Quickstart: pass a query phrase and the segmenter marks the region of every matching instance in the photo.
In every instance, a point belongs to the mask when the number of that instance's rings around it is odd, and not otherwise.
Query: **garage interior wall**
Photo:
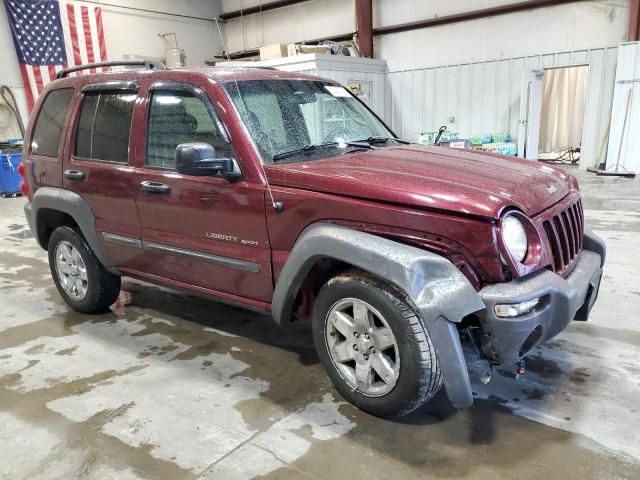
[[[538,55],[551,52],[563,52],[615,46],[625,41],[629,15],[629,0],[608,0],[604,1],[581,1],[446,25],[374,37],[376,58],[387,59],[390,71],[414,68],[469,63]],[[374,0],[374,29],[382,27],[520,2],[516,1],[482,0],[458,0],[454,2],[441,2],[434,0],[395,0],[391,2],[384,0]]]
[[[581,169],[602,161],[606,152],[606,140],[615,78],[616,46],[625,40],[629,13],[629,0],[605,0],[576,2],[464,22],[374,37],[375,58],[386,60],[388,67],[384,106],[380,115],[403,137],[415,141],[420,132],[436,130],[443,123],[462,137],[481,133],[508,132],[516,141],[520,131],[522,86],[525,74],[531,70],[588,64],[589,70],[584,122]],[[355,31],[353,2],[309,0],[298,4],[229,20],[226,28],[229,52],[252,50],[265,44],[293,42],[339,35]],[[513,3],[498,0],[443,2],[432,0],[373,0],[374,29]],[[223,12],[264,5],[260,0],[223,0]]]
[[[618,59],[612,113],[612,118],[606,163],[608,169],[618,168],[619,171],[631,171],[640,174],[640,137],[638,133],[640,129],[640,42],[628,42],[620,45],[618,49]]]
[[[582,166],[590,166],[604,156],[608,119],[612,96],[616,57],[615,46],[624,41],[629,13],[629,0],[600,0],[576,2],[435,27],[374,37],[376,58],[386,60],[388,67],[383,108],[377,110],[402,136],[414,141],[420,132],[433,130],[443,123],[462,136],[493,132],[507,132],[518,139],[523,76],[528,70],[573,65],[589,65]],[[199,65],[219,54],[223,49],[214,20],[221,12],[264,6],[269,2],[258,0],[190,0],[178,2],[170,0],[105,0],[103,18],[109,58],[118,59],[129,53],[160,59],[165,49],[157,33],[176,32],[180,46],[186,50],[188,65]],[[299,41],[349,34],[355,30],[354,3],[341,0],[309,0],[293,5],[231,19],[222,26],[230,52],[255,49],[264,44]],[[373,0],[374,29],[513,3],[499,0],[440,2],[433,0]],[[0,44],[8,66],[0,74],[0,83],[13,86],[22,104],[24,97],[6,16],[0,14]],[[164,12],[170,15],[134,11],[123,6]]]
[[[613,46],[625,41],[629,15],[629,0],[576,1],[576,2],[434,27],[384,35],[374,37],[375,57],[386,60],[391,71],[534,55],[549,52],[580,50]],[[309,0],[296,4],[227,20],[228,46],[230,53],[256,49],[263,45],[318,39],[353,33],[355,29],[354,2],[341,0]],[[374,29],[521,2],[517,0],[458,0],[454,2],[443,2],[435,0],[372,0]],[[260,0],[222,0],[223,11],[227,12],[263,6],[272,2]]]
[[[299,42],[312,39],[326,38],[347,33],[353,32],[355,27],[354,8],[353,1],[337,0],[309,0],[309,1],[252,15],[247,15],[227,20],[226,29],[227,41],[229,52],[237,52],[256,49],[263,45]],[[222,0],[222,7],[224,12],[236,11],[253,7],[258,7],[271,2],[260,0]]]
[[[601,49],[583,50],[464,64],[391,72],[387,73],[386,100],[384,117],[401,137],[416,140],[420,132],[436,130],[441,125],[446,125],[462,137],[480,133],[507,132],[517,139],[522,117],[522,87],[526,72],[568,66],[589,65],[584,119],[581,168],[586,168],[604,159],[615,79],[617,47]]]
[[[91,2],[102,6],[103,12],[103,25],[108,58],[112,60],[122,59],[124,55],[130,54],[159,59],[164,57],[164,44],[158,36],[159,33],[175,32],[180,47],[186,50],[188,65],[200,65],[222,52],[222,44],[214,19],[218,17],[222,10],[222,5],[220,0],[113,0],[97,1]],[[4,5],[0,5],[0,59],[4,67],[0,70],[0,84],[10,86],[16,93],[24,119],[28,117],[26,111],[26,101],[22,81]],[[150,10],[163,13],[144,12],[140,10]]]

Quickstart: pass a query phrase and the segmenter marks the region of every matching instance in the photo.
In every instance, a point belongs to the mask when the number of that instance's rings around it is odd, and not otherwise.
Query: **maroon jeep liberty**
[[[35,107],[26,134],[22,171],[28,223],[41,247],[47,250],[53,279],[64,300],[78,312],[104,313],[118,296],[122,275],[198,293],[270,314],[282,328],[297,320],[311,323],[317,353],[337,391],[355,405],[378,416],[397,417],[415,409],[434,396],[443,384],[454,407],[471,407],[473,399],[462,343],[469,342],[485,365],[520,369],[528,351],[562,331],[573,320],[586,320],[597,295],[605,257],[605,244],[586,227],[577,180],[562,171],[542,164],[493,154],[415,145],[399,139],[367,106],[334,81],[302,74],[255,68],[206,68],[167,71],[152,62],[138,62],[143,69],[75,76],[75,71],[95,65],[66,69],[45,89]],[[103,67],[137,62],[108,62]]]

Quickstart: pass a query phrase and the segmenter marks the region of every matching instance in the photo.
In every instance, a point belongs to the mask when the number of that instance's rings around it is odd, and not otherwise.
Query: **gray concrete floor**
[[[61,300],[51,280],[46,257],[33,240],[22,213],[23,199],[0,199],[0,479],[102,478],[115,479],[272,478],[489,478],[640,479],[640,322],[640,280],[640,181],[580,175],[589,222],[608,243],[609,253],[599,301],[589,323],[575,323],[561,335],[532,353],[526,377],[517,380],[508,372],[497,373],[487,387],[474,380],[475,407],[466,411],[453,411],[442,394],[423,408],[398,423],[374,418],[345,403],[329,384],[313,350],[310,334],[303,327],[282,333],[269,318],[203,299],[125,280],[119,306],[109,314],[91,317],[72,312]]]

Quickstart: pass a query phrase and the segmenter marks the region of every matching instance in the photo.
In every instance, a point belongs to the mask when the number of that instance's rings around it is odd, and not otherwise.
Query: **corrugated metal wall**
[[[589,73],[582,150],[581,168],[585,168],[604,158],[614,85],[617,47],[575,51],[411,70],[388,72],[385,88],[383,117],[401,137],[416,141],[420,132],[437,130],[440,125],[448,125],[450,130],[458,132],[461,137],[484,133],[507,132],[517,141],[521,111],[521,99],[525,75],[530,71],[578,65],[589,65]],[[449,122],[450,117],[454,117],[454,123]]]
[[[448,125],[449,129],[458,133],[462,138],[485,133],[510,133],[514,142],[518,140],[521,120],[525,119],[523,96],[525,82],[531,71],[588,64],[589,68],[580,169],[603,162],[606,155],[617,60],[617,47],[610,47],[470,63],[390,72],[368,72],[318,68],[304,72],[331,78],[345,85],[351,82],[372,82],[370,107],[380,116],[403,138],[416,141],[421,132],[437,130],[441,125]]]
[[[613,118],[607,160],[607,168],[613,168],[617,162],[627,170],[640,173],[640,137],[638,133],[640,129],[640,41],[620,44],[617,68],[615,92],[613,106]]]

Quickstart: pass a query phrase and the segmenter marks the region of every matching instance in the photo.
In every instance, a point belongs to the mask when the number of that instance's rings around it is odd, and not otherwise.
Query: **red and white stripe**
[[[54,80],[57,72],[64,68],[90,63],[102,62],[107,60],[106,47],[104,37],[102,19],[102,8],[77,2],[69,3],[60,1],[59,7],[68,65],[20,65],[23,79],[26,88],[29,111],[31,111],[39,95],[47,84]],[[71,76],[86,73],[107,72],[108,68],[101,68],[71,73]]]

